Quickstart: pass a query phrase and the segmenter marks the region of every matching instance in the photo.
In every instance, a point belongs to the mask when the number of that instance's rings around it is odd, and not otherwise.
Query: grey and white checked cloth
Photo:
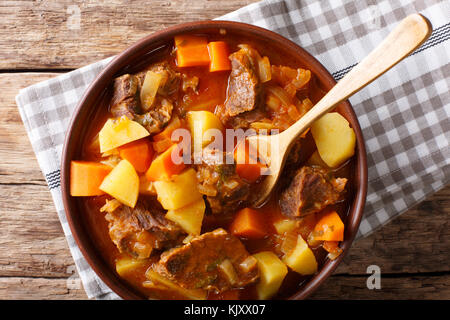
[[[408,14],[418,12],[430,19],[434,29],[430,39],[403,61],[367,87],[350,98],[361,125],[367,146],[369,173],[369,186],[366,207],[357,238],[364,237],[449,183],[450,174],[450,121],[450,1],[420,0],[415,1],[399,0],[362,0],[358,1],[346,0],[320,1],[266,0],[245,7],[219,18],[250,23],[276,32],[294,41],[314,56],[339,80],[356,64],[362,59]],[[71,234],[61,200],[60,177],[60,161],[64,136],[73,110],[87,87],[112,58],[110,58],[21,90],[15,99],[39,164],[46,178],[67,240],[85,290],[89,298],[106,299],[119,298],[96,275],[82,256]]]

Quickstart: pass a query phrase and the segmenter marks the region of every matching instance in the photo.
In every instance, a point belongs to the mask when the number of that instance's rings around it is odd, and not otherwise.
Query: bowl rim
[[[331,88],[337,83],[328,70],[316,59],[304,49],[295,43],[279,34],[267,29],[241,22],[218,20],[204,20],[179,24],[160,30],[142,38],[114,57],[87,88],[74,110],[66,133],[62,152],[61,167],[61,188],[63,204],[69,226],[73,237],[83,256],[99,278],[114,292],[124,299],[145,299],[141,295],[134,293],[129,285],[120,284],[111,277],[106,275],[101,266],[96,263],[87,250],[85,242],[92,239],[82,239],[78,233],[75,218],[72,213],[73,207],[70,194],[70,170],[69,147],[72,143],[71,138],[84,105],[93,99],[97,99],[105,88],[104,82],[109,83],[118,72],[126,67],[126,60],[141,50],[162,39],[169,39],[178,34],[193,32],[201,32],[202,30],[215,28],[239,32],[243,29],[254,36],[279,43],[297,55],[305,65],[309,66],[313,65],[318,72],[318,76],[323,83]],[[364,138],[356,115],[349,101],[344,101],[343,104],[356,135],[356,154],[355,176],[359,177],[355,191],[346,226],[345,239],[341,244],[342,254],[335,260],[327,260],[318,272],[305,284],[300,287],[298,292],[287,298],[291,300],[304,299],[315,291],[334,271],[348,252],[357,233],[364,209],[368,184],[367,161]]]

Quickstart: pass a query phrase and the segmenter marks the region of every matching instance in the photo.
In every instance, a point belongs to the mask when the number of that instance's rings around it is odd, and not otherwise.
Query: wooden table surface
[[[183,22],[217,17],[255,1],[245,0],[211,1],[207,0],[95,1],[10,1],[1,0],[0,5],[0,230],[0,299],[86,299],[65,240],[46,182],[40,170],[17,109],[14,98],[21,88],[107,57],[116,54],[140,38],[162,28]],[[448,251],[450,243],[449,219],[450,207],[450,187],[446,187],[370,236],[355,243],[346,258],[334,274],[311,298],[320,299],[450,299],[450,260]],[[372,264],[381,268],[381,289],[371,291],[367,287],[367,268]],[[78,19],[80,28],[76,28]]]

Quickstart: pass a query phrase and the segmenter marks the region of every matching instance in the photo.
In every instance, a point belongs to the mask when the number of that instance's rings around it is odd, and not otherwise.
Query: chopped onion
[[[327,255],[327,258],[331,260],[335,260],[342,252],[344,250],[340,249],[342,250],[336,252],[330,253]]]
[[[165,291],[169,290],[169,288],[163,285],[152,282],[154,281],[147,280],[143,282],[142,281],[142,286],[146,288],[160,290],[165,290]]]
[[[279,110],[281,102],[280,101],[277,97],[272,94],[268,93],[266,96],[266,106],[273,111],[275,111],[275,112]]]
[[[284,87],[284,89],[291,98],[294,98],[296,96],[297,90],[296,86],[294,84],[290,83],[288,84]]]
[[[200,193],[204,195],[213,197],[217,195],[217,188],[216,190],[213,186],[209,185],[198,184],[198,189]]]
[[[244,261],[239,264],[240,269],[244,272],[248,272],[253,268],[254,268],[257,263],[257,259],[252,256],[248,256]]]
[[[288,114],[293,121],[297,121],[301,116],[299,112],[295,106],[294,105],[290,105],[287,110],[288,110]]]
[[[298,99],[294,98],[294,103],[296,106],[301,116],[302,116],[308,112],[313,106],[313,104],[310,99],[306,98],[304,100],[300,101]]]
[[[274,125],[272,123],[266,122],[254,122],[250,124],[250,127],[254,129],[259,130],[263,129],[268,130],[274,129]]]
[[[305,110],[305,113],[311,109],[314,105],[310,99],[309,98],[305,98],[302,102],[302,104]]]
[[[105,212],[111,213],[116,210],[116,209],[122,205],[119,201],[115,199],[110,199],[112,200],[106,200],[105,206],[104,204],[100,209],[100,212]]]
[[[300,89],[309,82],[311,77],[311,73],[310,70],[303,69],[299,68],[298,70],[297,68],[297,74],[296,78],[292,80],[292,83],[298,88],[296,89]]]
[[[322,243],[322,241],[316,240],[314,238],[314,232],[310,232],[309,237],[308,235],[307,242],[308,244],[311,248],[315,248],[319,247]]]
[[[239,182],[233,179],[231,180],[229,180],[224,182],[224,186],[231,190],[232,190],[238,187],[239,186]]]
[[[261,57],[263,58],[258,59],[258,68],[260,81],[263,83],[271,80],[272,77],[271,72],[271,68],[269,59],[267,56]]]
[[[153,249],[153,247],[147,243],[135,242],[133,246],[133,248],[134,252],[138,253],[138,259],[145,259],[149,257]]]
[[[148,111],[152,106],[161,83],[163,76],[159,73],[157,73],[152,71],[148,71],[145,76],[145,78],[141,90],[140,95],[141,105],[144,111]]]
[[[235,284],[238,280],[236,272],[230,260],[228,259],[227,259],[223,261],[218,265],[219,270],[221,270],[228,280],[231,285]]]
[[[299,234],[296,232],[290,231],[292,232],[287,232],[283,241],[281,245],[281,250],[284,254],[289,255],[295,248],[297,244]]]
[[[107,156],[107,158],[99,162],[106,165],[107,165],[111,167],[115,167],[122,159],[120,158],[118,154],[111,154],[113,155]]]
[[[268,86],[266,87],[267,91],[274,95],[274,96],[280,100],[283,105],[287,107],[288,106],[292,104],[292,101],[290,97],[286,91],[282,88],[279,86],[274,86],[276,85],[272,86]]]
[[[292,120],[289,116],[288,114],[278,114],[274,119],[274,126],[281,131],[283,131],[287,129],[292,124]]]

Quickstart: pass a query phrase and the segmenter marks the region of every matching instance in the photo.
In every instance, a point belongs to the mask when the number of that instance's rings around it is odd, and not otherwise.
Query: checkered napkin
[[[358,237],[367,235],[447,184],[450,177],[450,121],[450,2],[446,0],[440,1],[408,1],[404,0],[388,1],[364,0],[302,1],[278,0],[255,3],[220,18],[254,24],[274,31],[294,41],[314,56],[339,80],[361,60],[408,14],[420,12],[431,20],[434,30],[428,41],[403,61],[373,83],[350,98],[361,125],[367,146],[369,173],[369,186],[366,206]],[[71,234],[62,203],[60,184],[60,159],[65,132],[72,112],[87,87],[109,62],[110,58],[21,90],[16,99],[19,110],[40,166],[47,180],[65,234],[79,274],[89,298],[106,299],[118,298],[95,274],[83,258]]]

